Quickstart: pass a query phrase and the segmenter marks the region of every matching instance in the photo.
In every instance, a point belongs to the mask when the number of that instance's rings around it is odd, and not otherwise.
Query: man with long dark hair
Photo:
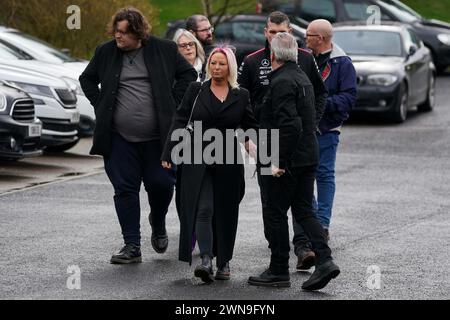
[[[160,157],[177,104],[181,102],[185,91],[191,81],[195,81],[197,74],[193,67],[180,54],[174,42],[157,38],[149,35],[150,26],[141,12],[135,8],[130,7],[119,10],[113,17],[109,26],[109,34],[115,38],[98,46],[92,59],[80,78],[82,88],[86,96],[94,107],[97,120],[91,153],[104,156],[105,170],[114,188],[114,201],[125,245],[118,253],[112,256],[111,263],[123,264],[141,262],[140,239],[140,208],[139,193],[142,181],[147,192],[151,211],[149,217],[152,228],[151,244],[156,252],[164,254],[168,245],[168,238],[165,225],[165,217],[173,195],[175,176],[173,171],[165,170],[160,166]]]

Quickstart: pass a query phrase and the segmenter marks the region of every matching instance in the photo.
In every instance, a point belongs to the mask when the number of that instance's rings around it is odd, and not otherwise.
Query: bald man
[[[349,115],[349,111],[353,108],[356,102],[357,94],[356,73],[351,60],[339,47],[332,42],[333,33],[332,26],[329,21],[322,19],[311,21],[306,32],[306,44],[313,52],[328,94],[325,111],[319,123],[317,136],[319,144],[319,165],[316,173],[317,193],[317,217],[324,228],[329,240],[329,230],[335,191],[335,167],[336,157],[342,125]],[[303,237],[304,233],[300,226],[294,222],[294,237]]]

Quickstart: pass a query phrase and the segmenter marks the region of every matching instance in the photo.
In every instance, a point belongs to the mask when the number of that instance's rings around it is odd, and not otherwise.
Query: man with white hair
[[[287,217],[287,213],[290,207],[296,221],[302,226],[312,243],[316,257],[316,268],[313,274],[301,287],[305,290],[319,290],[326,286],[330,280],[338,276],[340,272],[339,267],[333,262],[330,249],[327,244],[324,230],[315,216],[312,201],[313,197],[315,173],[318,161],[318,152],[315,119],[314,90],[312,85],[307,76],[297,65],[298,46],[294,37],[288,33],[283,32],[276,35],[271,42],[271,62],[273,71],[269,76],[270,83],[268,92],[265,97],[263,103],[257,106],[255,110],[255,115],[262,129],[279,130],[278,164],[271,163],[272,175],[263,175],[261,170],[262,164],[257,164],[260,176],[260,184],[263,213],[264,229],[271,251],[270,267],[258,276],[249,277],[248,284],[257,286],[290,287],[289,264],[289,233]]]
[[[268,16],[264,34],[266,38],[266,42],[265,47],[247,56],[242,63],[240,67],[238,81],[241,87],[245,88],[250,91],[250,96],[252,107],[260,104],[269,87],[268,75],[271,71],[270,56],[271,52],[270,47],[270,42],[277,33],[286,32],[292,34],[292,29],[289,18],[285,13],[278,11],[274,11]],[[317,66],[314,58],[310,50],[298,48],[298,64],[301,69],[307,76],[313,85],[315,97],[316,119],[316,125],[318,125],[325,108],[327,92]],[[301,229],[298,233],[294,228],[294,238],[293,236],[294,252],[298,257],[297,270],[304,271],[309,269],[315,264],[315,257],[310,244],[309,240]]]

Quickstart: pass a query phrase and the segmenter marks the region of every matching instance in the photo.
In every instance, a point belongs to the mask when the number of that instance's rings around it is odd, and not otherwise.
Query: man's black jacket
[[[260,124],[261,129],[279,129],[279,168],[294,167],[299,167],[317,165],[318,161],[318,148],[316,136],[314,93],[312,85],[305,73],[299,68],[295,62],[286,62],[285,64],[272,72],[269,76],[270,82],[268,91],[261,104],[257,105],[255,111],[255,115]]]
[[[253,107],[260,104],[267,90],[269,84],[268,75],[271,71],[270,48],[268,41],[266,41],[266,46],[260,50],[248,55],[241,64],[239,71],[238,81],[241,86],[249,90],[251,97],[251,102]],[[325,110],[327,94],[327,91],[314,58],[312,54],[306,49],[298,48],[298,64],[307,76],[314,87],[316,115],[316,124],[317,126]]]
[[[143,46],[145,63],[149,73],[155,107],[157,111],[161,145],[163,147],[165,143],[177,105],[180,103],[189,84],[197,79],[197,74],[195,70],[178,51],[177,47],[174,42],[150,36]],[[116,96],[122,68],[123,51],[118,48],[114,39],[97,47],[94,56],[79,79],[82,88],[86,96],[94,107],[96,116],[96,125],[93,140],[93,147],[89,153],[107,156],[111,153],[111,131],[113,115],[116,103]],[[99,90],[98,84],[102,84]]]

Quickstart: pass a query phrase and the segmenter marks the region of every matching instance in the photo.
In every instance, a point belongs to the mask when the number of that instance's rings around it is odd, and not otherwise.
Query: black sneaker
[[[307,248],[300,248],[296,253],[297,257],[298,255],[298,260],[297,264],[296,269],[300,271],[304,271],[308,270],[313,266],[315,265],[315,254],[311,249]]]
[[[289,274],[283,275],[276,275],[271,273],[270,269],[268,269],[258,276],[253,276],[249,277],[248,282],[249,285],[259,286],[272,287],[290,287],[291,283],[290,282],[290,278]]]
[[[302,288],[303,289],[308,291],[319,290],[323,288],[328,284],[331,279],[336,278],[340,274],[340,270],[338,266],[332,261],[334,260],[330,260],[320,265],[316,266],[315,270],[311,276],[307,281],[303,283]]]
[[[207,256],[202,256],[202,263],[195,268],[194,275],[197,277],[201,278],[202,281],[208,284],[214,282],[214,276],[211,257]]]
[[[110,263],[113,264],[122,264],[141,263],[142,261],[140,247],[133,244],[127,244],[116,254],[114,254],[111,258]]]

